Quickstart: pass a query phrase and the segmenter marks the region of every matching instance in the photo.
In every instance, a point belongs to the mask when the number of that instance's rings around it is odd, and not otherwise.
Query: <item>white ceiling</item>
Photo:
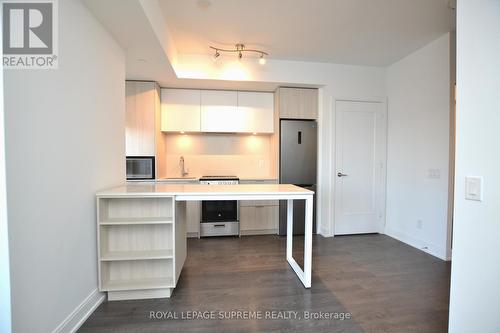
[[[159,0],[165,20],[180,54],[207,54],[212,53],[207,46],[230,47],[239,42],[245,43],[249,47],[259,48],[270,53],[270,58],[279,59],[375,66],[387,66],[420,48],[445,33],[454,29],[454,12],[448,6],[449,0]]]

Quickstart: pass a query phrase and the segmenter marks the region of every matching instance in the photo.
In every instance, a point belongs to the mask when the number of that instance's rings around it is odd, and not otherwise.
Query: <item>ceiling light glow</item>
[[[261,54],[261,57],[259,59],[259,64],[261,65],[265,65],[266,63],[266,59],[264,58],[264,54]]]

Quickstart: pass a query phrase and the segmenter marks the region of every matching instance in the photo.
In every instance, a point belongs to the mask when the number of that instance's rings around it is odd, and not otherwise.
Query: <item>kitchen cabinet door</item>
[[[237,111],[242,122],[241,125],[240,132],[255,133],[274,133],[274,94],[265,92],[246,92],[238,91],[238,104]]]
[[[237,91],[232,91],[206,90],[201,90],[201,132],[215,132],[224,133],[239,132],[243,126],[243,121],[237,109]]]
[[[155,156],[155,98],[156,91],[154,82],[140,81],[126,81],[126,156]]]
[[[279,97],[279,118],[286,119],[306,119],[317,120],[318,106],[318,89],[282,87],[278,89]]]
[[[277,233],[279,220],[279,213],[278,206],[272,206],[260,205],[258,206],[244,206],[240,207],[240,228],[243,233],[247,235],[258,234],[273,234]]]
[[[200,132],[200,102],[201,94],[200,90],[182,89],[161,89],[161,130],[165,132]]]

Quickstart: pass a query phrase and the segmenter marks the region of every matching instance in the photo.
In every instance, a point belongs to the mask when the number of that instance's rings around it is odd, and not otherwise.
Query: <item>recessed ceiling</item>
[[[210,54],[209,44],[220,47],[231,47],[240,42],[250,47],[258,48],[270,53],[270,58],[276,59],[321,62],[375,66],[387,66],[409,54],[449,31],[453,30],[454,12],[448,5],[449,0],[247,0],[160,0],[160,4],[166,22],[180,54]]]

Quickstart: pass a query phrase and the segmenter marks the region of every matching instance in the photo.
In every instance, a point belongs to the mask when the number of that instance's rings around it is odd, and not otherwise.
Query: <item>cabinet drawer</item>
[[[240,220],[241,230],[273,230],[278,228],[279,216],[279,207],[275,206],[260,206],[256,207],[240,207]]]
[[[200,224],[200,231],[201,237],[210,236],[222,236],[239,235],[239,222],[217,222],[211,223],[205,222]]]

